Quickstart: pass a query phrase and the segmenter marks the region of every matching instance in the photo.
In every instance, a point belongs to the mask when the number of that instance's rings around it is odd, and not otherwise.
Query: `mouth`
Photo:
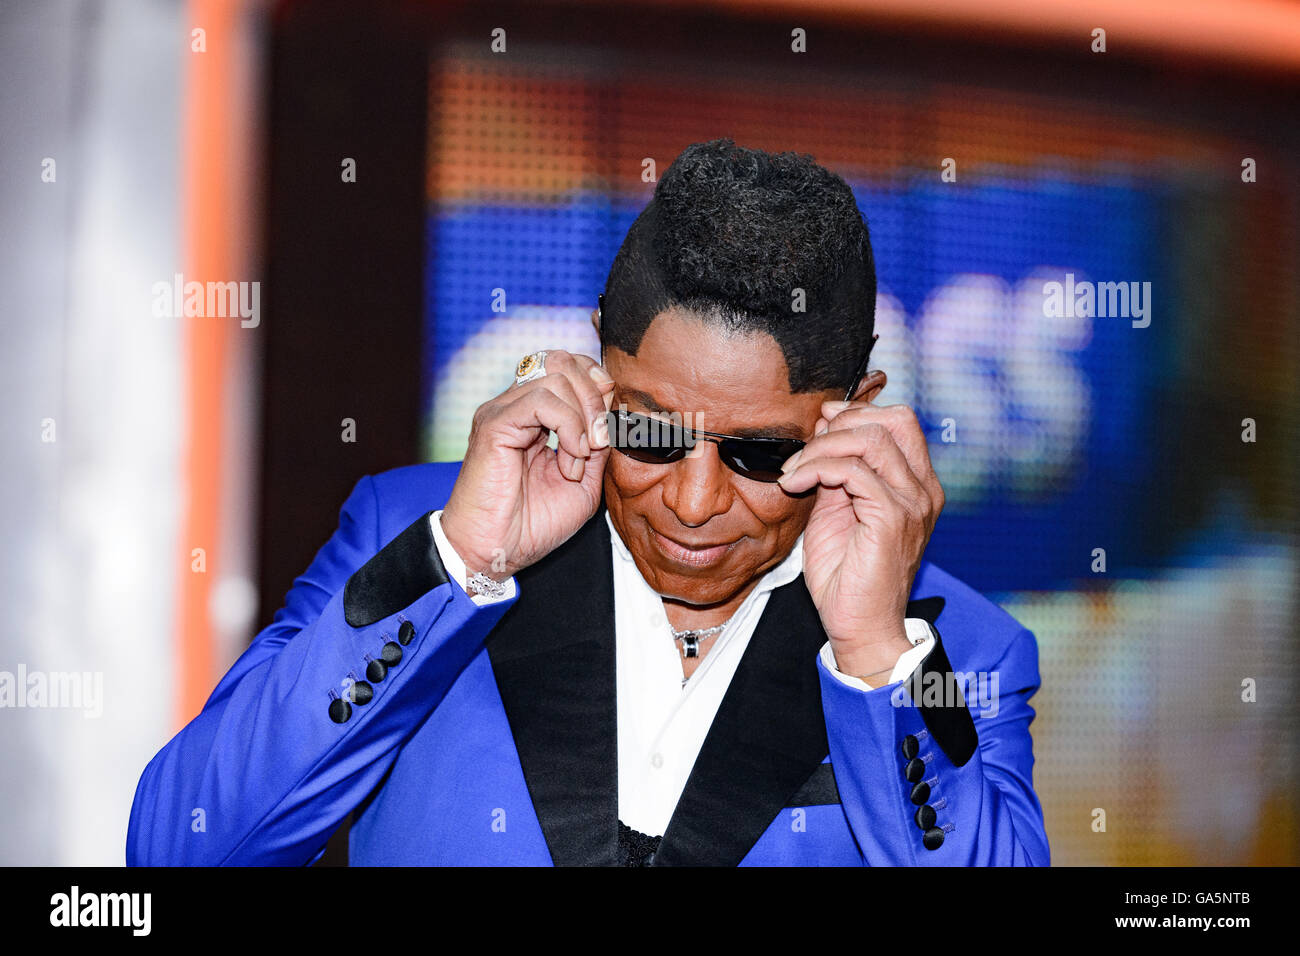
[[[671,560],[679,564],[694,568],[705,567],[717,563],[738,544],[739,540],[731,542],[697,547],[678,542],[663,535],[651,528],[651,538],[660,551]]]

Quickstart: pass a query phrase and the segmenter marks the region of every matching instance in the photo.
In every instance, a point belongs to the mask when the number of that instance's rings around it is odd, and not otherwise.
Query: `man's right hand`
[[[441,517],[442,529],[471,574],[480,571],[501,582],[544,557],[574,534],[594,514],[600,502],[604,469],[610,452],[605,416],[612,406],[614,382],[594,358],[560,350],[547,350],[544,377],[513,386],[476,409],[464,462]],[[551,430],[558,434],[558,450],[547,447]]]

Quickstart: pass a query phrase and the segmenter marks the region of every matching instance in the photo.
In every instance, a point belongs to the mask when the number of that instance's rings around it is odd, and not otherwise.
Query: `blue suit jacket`
[[[201,712],[154,757],[139,780],[127,834],[127,864],[306,864],[319,858],[330,835],[353,810],[349,849],[352,864],[613,864],[617,857],[617,767],[612,562],[604,506],[558,550],[516,576],[516,598],[480,608],[445,574],[426,516],[448,498],[460,464],[436,462],[361,478],[342,508],[339,527],[290,590],[285,605],[220,682]],[[802,576],[773,592],[703,746],[654,861],[658,865],[971,865],[1047,864],[1049,855],[1040,806],[1032,789],[1031,696],[1039,685],[1035,639],[1007,613],[927,561],[917,575],[908,615],[927,617],[942,636],[910,681],[863,692],[827,673],[817,654],[826,637]],[[981,704],[976,685],[946,698],[955,674],[997,674],[998,696]]]

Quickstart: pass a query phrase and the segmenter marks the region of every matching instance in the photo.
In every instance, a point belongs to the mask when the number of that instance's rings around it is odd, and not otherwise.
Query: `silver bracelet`
[[[505,584],[494,580],[482,572],[477,572],[467,580],[466,590],[495,599],[505,598],[509,590]]]

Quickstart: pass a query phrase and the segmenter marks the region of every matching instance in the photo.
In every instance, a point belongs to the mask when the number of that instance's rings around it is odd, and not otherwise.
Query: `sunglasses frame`
[[[682,452],[682,456],[662,461],[645,461],[649,464],[672,464],[682,460],[685,454],[692,450],[696,441],[711,441],[719,445],[720,457],[735,472],[750,479],[769,483],[777,480],[779,473],[771,478],[756,477],[755,472],[737,466],[736,460],[744,457],[743,451],[730,451],[724,446],[734,443],[746,448],[768,444],[789,446],[789,452],[781,458],[782,462],[803,448],[807,443],[797,439],[770,437],[742,437],[691,429],[638,412],[630,412],[624,409],[615,409],[606,414],[625,421],[633,416],[646,420],[658,428],[671,429],[689,436],[690,445],[685,442],[671,444],[670,452]],[[620,447],[614,438],[619,432],[617,421],[609,432],[611,436],[611,447],[639,461],[634,453],[636,446]]]

